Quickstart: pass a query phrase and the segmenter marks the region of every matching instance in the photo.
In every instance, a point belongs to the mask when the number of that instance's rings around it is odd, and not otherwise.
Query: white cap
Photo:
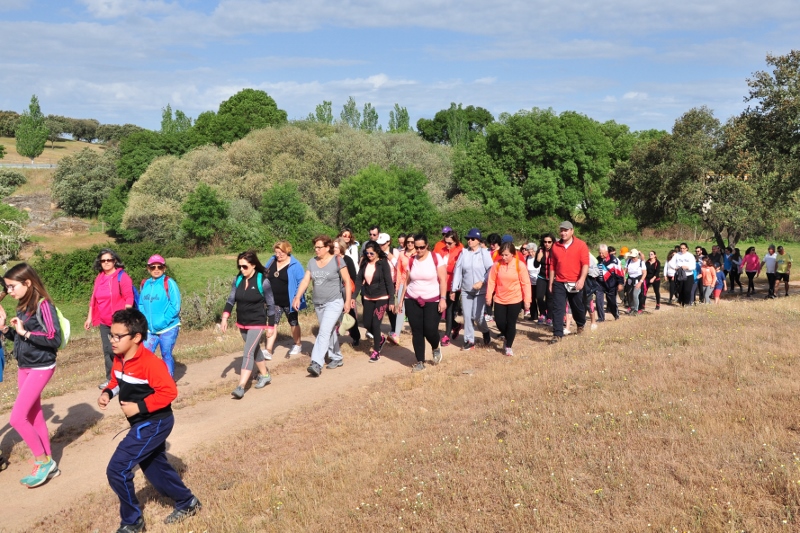
[[[380,233],[376,241],[377,244],[382,245],[387,243],[391,240],[390,236],[386,233]]]

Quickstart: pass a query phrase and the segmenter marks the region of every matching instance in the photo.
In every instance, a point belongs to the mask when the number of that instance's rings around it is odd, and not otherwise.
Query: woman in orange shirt
[[[703,303],[710,304],[714,288],[716,284],[716,270],[710,257],[707,256],[704,261],[704,264],[701,268],[703,295]]]
[[[505,336],[505,356],[513,356],[512,346],[516,333],[516,325],[519,314],[523,307],[527,313],[530,309],[532,296],[530,280],[526,266],[516,256],[516,250],[512,242],[502,243],[499,251],[501,259],[494,264],[489,274],[486,298],[487,306],[494,304],[495,321],[501,336]]]

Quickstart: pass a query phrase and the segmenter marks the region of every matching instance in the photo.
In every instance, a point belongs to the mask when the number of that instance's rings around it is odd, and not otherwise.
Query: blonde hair
[[[286,240],[281,240],[276,242],[273,246],[273,250],[277,248],[279,249],[288,255],[291,255],[293,249],[291,243]]]
[[[348,248],[348,246],[346,241],[343,237],[339,237],[335,239],[334,238],[333,244],[338,245],[342,255],[344,255]]]

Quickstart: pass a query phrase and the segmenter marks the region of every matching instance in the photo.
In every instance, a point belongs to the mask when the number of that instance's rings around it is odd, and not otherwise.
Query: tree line
[[[608,238],[683,222],[702,224],[712,232],[718,244],[736,244],[740,239],[768,234],[780,219],[797,219],[800,164],[797,157],[800,116],[800,51],[766,58],[773,70],[756,72],[749,81],[748,109],[723,123],[706,107],[691,109],[677,119],[671,131],[635,131],[614,121],[600,122],[578,112],[536,108],[496,117],[480,106],[453,104],[411,127],[406,108],[397,105],[391,110],[388,132],[379,127],[377,112],[369,102],[360,108],[351,96],[335,120],[331,101],[324,101],[304,120],[291,121],[266,92],[246,88],[195,120],[168,106],[163,110],[161,131],[135,130],[122,137],[117,148],[98,154],[82,153],[61,164],[52,189],[57,203],[70,214],[101,217],[122,240],[191,238],[203,247],[214,241],[244,245],[259,240],[246,228],[262,224],[274,237],[349,224],[358,232],[366,220],[390,220],[396,231],[430,229],[443,222],[460,227],[480,226],[529,237],[549,229],[559,220],[572,220],[590,238]],[[415,228],[395,214],[400,205],[414,213]],[[228,220],[202,229],[191,220]],[[413,198],[427,207],[424,214],[412,209]],[[197,204],[209,204],[206,214]]]

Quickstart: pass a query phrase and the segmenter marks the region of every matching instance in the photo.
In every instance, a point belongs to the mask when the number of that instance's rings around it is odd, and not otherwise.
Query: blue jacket
[[[160,334],[180,325],[181,295],[176,282],[171,278],[166,279],[169,290],[168,296],[165,288],[163,275],[156,278],[147,278],[140,289],[139,308],[146,318],[148,323],[148,332],[156,334]]]
[[[304,277],[305,270],[301,263],[291,254],[289,264],[287,268],[289,298],[290,306],[294,300],[299,288],[300,284]],[[277,260],[276,256],[273,255],[264,266],[267,271],[273,262]],[[305,309],[307,306],[305,295],[301,295],[300,310]]]

